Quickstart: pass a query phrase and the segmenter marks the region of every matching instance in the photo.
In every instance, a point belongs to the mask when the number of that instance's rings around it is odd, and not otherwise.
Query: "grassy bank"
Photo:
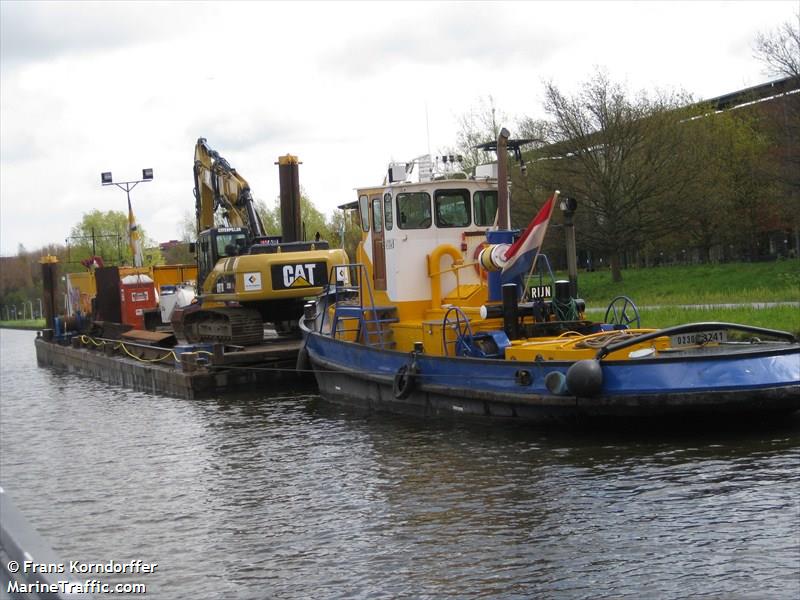
[[[18,320],[0,321],[0,328],[12,329],[39,330],[45,328],[45,323],[44,319],[35,319],[33,320]]]
[[[800,310],[794,307],[786,306],[773,307],[761,309],[747,307],[729,308],[695,308],[687,309],[674,306],[666,306],[657,308],[644,307],[640,309],[641,323],[643,327],[654,328],[660,328],[673,326],[691,322],[713,321],[737,323],[792,332],[800,337]],[[596,320],[602,320],[605,309],[597,311],[591,311],[586,317]]]
[[[800,336],[800,311],[796,307],[786,306],[759,308],[744,307],[728,308],[682,308],[678,305],[733,304],[784,302],[800,302],[800,259],[763,263],[741,263],[710,265],[677,266],[624,270],[622,283],[612,283],[610,271],[580,272],[578,276],[580,296],[585,299],[589,307],[602,310],[600,316],[593,311],[590,317],[601,319],[605,308],[616,295],[628,295],[641,309],[642,325],[646,327],[666,327],[694,321],[717,321],[734,322],[790,331]],[[567,278],[563,272],[557,276]]]
[[[580,295],[591,305],[606,305],[616,295],[628,295],[639,305],[697,304],[772,302],[800,301],[800,259],[761,263],[741,263],[659,267],[647,269],[633,269],[623,271],[623,282],[612,283],[610,270],[578,273]],[[566,277],[565,273],[559,273],[559,277]]]

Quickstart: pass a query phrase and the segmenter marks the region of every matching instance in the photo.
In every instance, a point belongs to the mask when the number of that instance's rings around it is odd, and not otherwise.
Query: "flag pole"
[[[537,251],[532,262],[531,268],[528,274],[523,282],[523,292],[522,297],[523,301],[527,299],[528,289],[527,283],[529,279],[533,274],[535,270],[538,261],[538,257],[541,251],[543,244],[542,242]],[[555,190],[552,199],[554,205],[557,203],[558,197],[560,194],[560,190]]]

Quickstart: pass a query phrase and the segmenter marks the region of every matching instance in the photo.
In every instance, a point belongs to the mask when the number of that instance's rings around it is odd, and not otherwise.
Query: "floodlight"
[[[112,173],[110,172],[105,172],[101,173],[101,183],[104,185],[111,184],[112,182]]]
[[[570,213],[575,211],[577,207],[577,201],[575,198],[564,196],[560,201],[559,207],[562,211],[566,212],[570,212]]]

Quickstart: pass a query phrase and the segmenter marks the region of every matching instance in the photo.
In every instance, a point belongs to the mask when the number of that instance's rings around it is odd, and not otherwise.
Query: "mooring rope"
[[[615,331],[604,332],[592,336],[580,341],[575,344],[575,348],[584,348],[597,349],[609,344],[616,343],[630,337],[632,335],[640,335],[630,330],[617,330]]]
[[[126,346],[124,342],[117,342],[113,349],[115,350],[120,349],[130,357],[140,362],[151,363],[160,362],[170,357],[170,355],[175,362],[179,360],[173,350],[168,350],[163,356],[151,359],[142,358],[132,353]],[[90,343],[96,347],[105,347],[107,344],[112,343],[105,340],[98,341],[91,337],[84,334],[80,336],[80,340],[84,345],[88,345]],[[198,354],[202,352],[210,355],[212,353],[205,351],[198,351]]]

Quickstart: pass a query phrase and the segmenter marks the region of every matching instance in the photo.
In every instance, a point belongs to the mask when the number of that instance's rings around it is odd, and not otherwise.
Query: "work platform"
[[[208,345],[205,349],[194,351],[185,347],[165,348],[116,339],[106,339],[80,335],[73,336],[68,346],[40,335],[35,341],[38,366],[57,368],[135,390],[189,399],[215,396],[229,391],[254,390],[266,385],[299,383],[308,379],[309,375],[295,371],[298,352],[303,340],[277,337],[257,346],[231,349],[218,345]]]

